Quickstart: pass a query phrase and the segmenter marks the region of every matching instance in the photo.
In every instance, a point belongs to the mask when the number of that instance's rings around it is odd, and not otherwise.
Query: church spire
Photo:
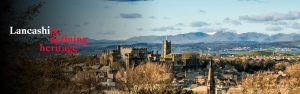
[[[209,68],[208,74],[207,87],[207,94],[215,94],[215,82],[214,75],[213,62],[214,62],[212,58],[211,57]]]

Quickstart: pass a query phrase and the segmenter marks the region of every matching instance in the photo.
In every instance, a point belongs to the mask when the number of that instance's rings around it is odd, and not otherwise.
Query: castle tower
[[[117,45],[117,50],[120,51],[121,49],[121,45]]]
[[[207,94],[215,94],[215,84],[214,73],[213,64],[213,60],[211,59],[209,67],[208,75],[207,86]]]
[[[164,39],[162,46],[162,52],[161,56],[163,59],[166,58],[167,55],[171,53],[171,41],[165,40]]]

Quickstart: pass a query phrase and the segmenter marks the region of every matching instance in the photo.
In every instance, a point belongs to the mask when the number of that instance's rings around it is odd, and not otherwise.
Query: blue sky
[[[287,33],[300,33],[300,0],[158,0],[142,1],[128,0],[130,1],[122,0],[110,0],[112,1],[98,0],[48,0],[42,8],[40,13],[33,21],[33,23],[38,23],[38,25],[48,25],[57,27],[61,29],[66,33],[71,34],[75,34],[89,37],[95,39],[107,39],[116,40],[125,39],[136,36],[161,35],[173,35],[194,32],[203,32],[211,34],[220,31],[242,33],[251,32],[255,32],[268,34]]]

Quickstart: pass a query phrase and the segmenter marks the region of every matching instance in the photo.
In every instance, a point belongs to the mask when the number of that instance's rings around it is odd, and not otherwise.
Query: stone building
[[[126,67],[133,66],[131,65],[135,66],[142,62],[148,62],[148,53],[147,48],[127,48],[121,47],[120,49],[120,53],[124,60],[126,65]]]
[[[116,62],[121,63],[125,63],[126,66],[135,65],[136,65],[142,62],[147,62],[148,60],[148,53],[147,48],[126,48],[119,45],[118,44],[117,49],[111,50],[107,50],[103,51],[103,52],[100,57],[100,61],[105,64],[107,65],[111,65],[111,63]]]
[[[171,41],[165,40],[163,40],[162,49],[161,57],[163,61],[167,56],[169,54],[171,54]]]
[[[162,61],[166,63],[171,64],[177,63],[177,62],[182,60],[182,54],[179,54],[171,53],[171,41],[165,40],[164,39],[162,43],[162,47],[161,60],[159,61]]]
[[[159,62],[160,60],[160,56],[161,58],[160,53],[159,55],[157,50],[156,53],[152,53],[154,52],[152,50],[149,54],[148,52],[147,60],[148,58],[148,61],[153,62]]]

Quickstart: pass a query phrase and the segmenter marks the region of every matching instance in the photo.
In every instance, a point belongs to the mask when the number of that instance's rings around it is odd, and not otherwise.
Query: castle
[[[146,48],[123,47],[120,45],[117,46],[116,49],[112,50],[106,50],[100,55],[100,59],[102,59],[102,62],[106,62],[106,65],[110,66],[115,62],[119,64],[123,64],[126,68],[133,66],[136,66],[142,63],[147,62],[157,62],[169,64],[172,69],[173,73],[182,73],[184,69],[184,67],[189,66],[195,61],[196,63],[200,59],[190,58],[192,56],[187,56],[183,54],[179,53],[179,54],[172,53],[171,46],[171,41],[165,40],[163,40],[162,43],[161,54],[159,54],[157,50],[155,54],[153,51],[148,52],[148,49]],[[214,73],[214,62],[212,58],[209,62],[207,75],[207,79],[203,78],[206,80],[206,91],[204,91],[208,94],[214,94],[219,93],[223,94],[229,88],[225,88],[216,86],[217,82],[218,84],[219,82],[218,78],[215,78],[215,76],[219,76]],[[194,79],[189,77],[188,78],[185,74],[184,78],[185,80],[189,80]],[[181,78],[180,74],[178,77]],[[197,55],[194,56],[198,57]],[[191,54],[193,53],[188,53]]]
[[[161,54],[157,53],[159,52],[157,50],[156,53],[153,53],[153,51],[149,52],[148,53],[147,48],[137,48],[129,47],[127,48],[120,45],[118,45],[116,49],[112,50],[105,50],[100,56],[100,60],[106,64],[106,65],[110,65],[111,63],[116,62],[125,63],[126,66],[137,65],[142,62],[169,62],[169,63],[180,60],[181,58],[181,54],[172,54],[171,51],[171,41],[165,40],[163,40]]]
[[[107,65],[111,65],[111,63],[115,62],[124,63],[126,67],[133,66],[135,66],[143,62],[156,62],[160,60],[160,54],[158,54],[158,50],[156,53],[153,53],[153,51],[149,52],[148,53],[147,48],[133,48],[129,47],[127,48],[120,45],[119,46],[118,44],[117,49],[111,50],[107,50],[103,51],[103,52],[100,56],[100,60],[106,64]]]

